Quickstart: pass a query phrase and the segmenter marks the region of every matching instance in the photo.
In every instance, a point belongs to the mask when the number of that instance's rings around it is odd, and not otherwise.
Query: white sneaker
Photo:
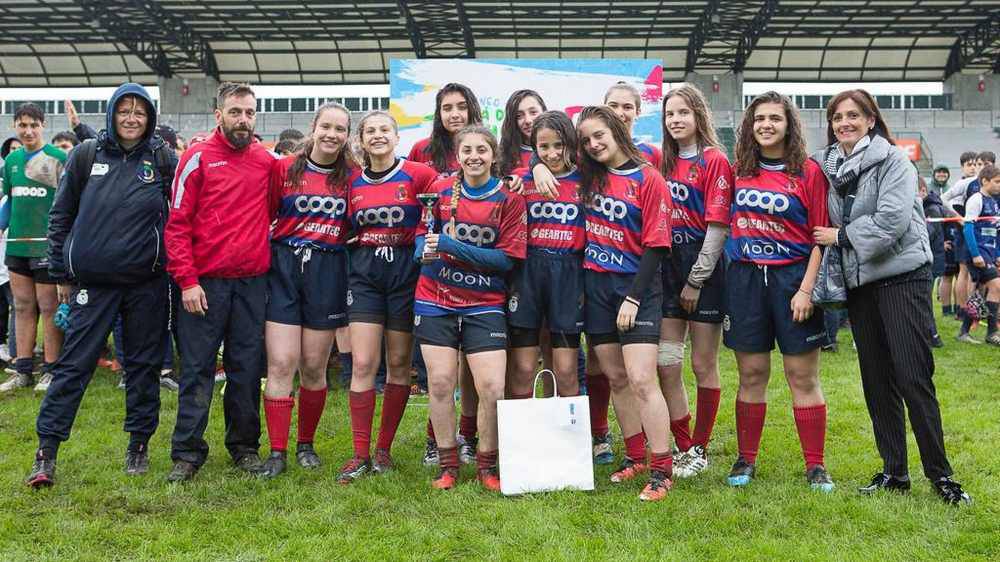
[[[222,369],[220,369],[215,372],[214,378],[214,382],[217,384],[224,383],[226,380],[226,372]]]
[[[15,391],[19,388],[23,388],[31,386],[34,382],[32,375],[22,375],[15,372],[4,382],[0,386],[0,393],[6,393]]]
[[[674,476],[680,478],[687,478],[695,476],[708,468],[709,463],[706,450],[700,445],[694,445],[687,451],[683,453],[684,457],[681,463],[675,465],[673,471]]]
[[[13,358],[10,354],[8,346],[5,342],[0,349],[0,361],[3,361],[5,363],[11,363]]]
[[[38,382],[34,387],[34,392],[46,392],[48,389],[51,382],[52,382],[53,376],[52,374],[45,372],[40,378]]]

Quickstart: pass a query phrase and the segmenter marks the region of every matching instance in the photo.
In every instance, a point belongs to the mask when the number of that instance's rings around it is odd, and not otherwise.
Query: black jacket
[[[107,128],[98,134],[94,162],[87,176],[76,161],[85,151],[74,149],[70,154],[49,217],[49,273],[56,280],[71,280],[79,283],[101,285],[131,284],[143,282],[164,273],[166,257],[163,233],[167,217],[170,186],[157,168],[154,151],[165,150],[169,152],[170,163],[176,168],[176,154],[155,134],[156,116],[151,98],[141,85],[128,83],[118,88],[108,103]],[[116,139],[113,114],[116,103],[125,95],[135,95],[146,101],[149,118],[144,139],[129,151],[123,149]]]
[[[946,230],[945,223],[937,222],[927,222],[927,227],[930,245],[933,256],[932,269],[934,277],[943,275],[945,266],[945,250],[944,243],[946,239]],[[927,196],[923,200],[923,205],[924,213],[926,218],[943,218],[946,214],[943,203],[938,193],[929,190]]]

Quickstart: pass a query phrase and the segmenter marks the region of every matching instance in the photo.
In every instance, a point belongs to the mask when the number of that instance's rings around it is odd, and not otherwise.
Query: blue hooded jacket
[[[125,83],[115,91],[108,103],[106,128],[98,133],[94,163],[88,171],[78,170],[82,151],[77,148],[70,153],[49,218],[49,273],[56,281],[71,280],[82,284],[111,285],[140,283],[164,274],[166,257],[163,233],[167,217],[170,186],[157,168],[154,151],[166,150],[170,162],[175,168],[177,159],[172,149],[154,133],[156,125],[155,107],[146,89],[136,83]],[[144,138],[128,151],[119,144],[114,123],[116,105],[125,96],[134,96],[145,102],[148,118]]]

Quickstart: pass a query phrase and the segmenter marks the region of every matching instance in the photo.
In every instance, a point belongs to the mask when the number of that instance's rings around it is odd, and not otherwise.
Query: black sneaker
[[[175,392],[179,391],[179,382],[173,370],[169,369],[163,369],[161,372],[159,382],[161,387],[167,390]]]
[[[824,466],[818,464],[807,468],[806,475],[807,482],[812,490],[816,490],[826,493],[832,492],[836,486]]]
[[[125,458],[124,471],[127,475],[142,475],[147,473],[149,468],[149,460],[147,447],[144,443],[132,448],[130,447],[126,452]]]
[[[276,477],[285,471],[286,467],[286,451],[272,451],[269,456],[264,462],[262,466],[262,470],[259,474],[262,478],[271,479]]]
[[[740,456],[734,464],[727,478],[727,483],[733,487],[742,487],[746,486],[751,482],[755,475],[755,464],[750,463]]]
[[[466,465],[471,465],[477,463],[476,451],[477,453],[478,437],[467,438],[460,438],[458,449],[460,463]]]
[[[56,464],[55,458],[50,455],[46,454],[44,450],[40,449],[36,452],[35,460],[33,464],[32,470],[26,480],[26,484],[34,489],[38,489],[44,487],[51,487],[55,482],[54,476],[55,472]]]
[[[939,334],[934,334],[931,339],[931,343],[930,344],[932,348],[943,348],[944,344]]]
[[[300,467],[307,469],[315,469],[321,467],[321,459],[315,451],[312,443],[298,443],[296,450],[296,459]]]
[[[859,493],[866,495],[871,495],[881,490],[890,491],[900,493],[907,493],[911,486],[909,478],[900,478],[883,473],[877,473],[873,476],[870,485],[859,488]]]
[[[831,343],[822,346],[820,351],[824,352],[837,353],[838,351],[838,343]]]
[[[393,469],[394,464],[389,451],[385,449],[376,449],[373,458],[373,469],[375,473],[382,474],[389,472]]]
[[[262,462],[258,454],[253,452],[242,455],[234,461],[236,468],[251,475],[257,476],[262,475],[264,470]]]
[[[428,438],[426,442],[425,454],[421,462],[426,466],[435,466],[439,464],[439,455],[437,445],[435,439]]]
[[[968,493],[963,490],[960,484],[949,477],[943,477],[933,482],[933,485],[938,495],[947,503],[953,505],[972,505],[972,500]]]
[[[198,470],[198,467],[187,461],[180,460],[175,462],[170,472],[166,478],[168,482],[184,482],[189,481],[194,477]]]
[[[337,478],[337,482],[341,484],[349,484],[367,474],[371,471],[371,464],[370,459],[363,459],[359,457],[353,457],[343,466],[340,473]]]

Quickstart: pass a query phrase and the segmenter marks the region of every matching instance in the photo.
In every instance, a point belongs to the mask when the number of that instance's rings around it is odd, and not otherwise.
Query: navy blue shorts
[[[680,305],[680,295],[701,249],[701,244],[681,244],[673,247],[669,257],[664,261],[662,275],[663,292],[662,317],[709,323],[722,323],[725,312],[725,282],[723,256],[720,257],[712,274],[702,287],[694,314],[688,314]]]
[[[784,266],[760,266],[747,262],[731,262],[726,271],[728,311],[723,323],[724,344],[735,351],[753,353],[773,351],[775,339],[782,354],[792,355],[804,353],[825,345],[828,341],[822,308],[815,307],[811,316],[804,322],[798,323],[793,320],[790,301],[799,288],[807,267],[807,260]]]
[[[653,281],[647,291],[640,299],[640,305],[636,318],[635,326],[627,332],[619,333],[616,322],[619,309],[633,282],[634,274],[619,274],[585,270],[585,331],[590,345],[599,345],[605,343],[635,344],[640,343],[659,343],[662,297],[660,284]]]
[[[485,313],[465,316],[457,314],[441,316],[414,316],[414,332],[418,343],[459,349],[468,354],[507,349],[507,329],[505,316],[501,313]]]
[[[999,277],[1000,277],[1000,273],[995,265],[989,261],[991,258],[984,257],[987,262],[986,267],[982,268],[975,266],[971,262],[967,263],[971,280],[978,285],[983,285]]]
[[[554,254],[539,250],[530,250],[527,257],[513,274],[508,305],[508,322],[512,327],[539,330],[546,323],[550,332],[564,334],[580,334],[584,327],[584,273],[581,254]]]
[[[347,253],[343,251],[327,252],[304,247],[298,248],[274,242],[271,246],[271,267],[267,275],[268,296],[265,320],[282,324],[297,325],[318,330],[335,329],[347,325]]]
[[[413,258],[414,246],[384,247],[361,246],[351,251],[350,260],[349,290],[347,300],[350,321],[380,324],[392,331],[412,332],[414,317],[414,296],[420,268]]]

